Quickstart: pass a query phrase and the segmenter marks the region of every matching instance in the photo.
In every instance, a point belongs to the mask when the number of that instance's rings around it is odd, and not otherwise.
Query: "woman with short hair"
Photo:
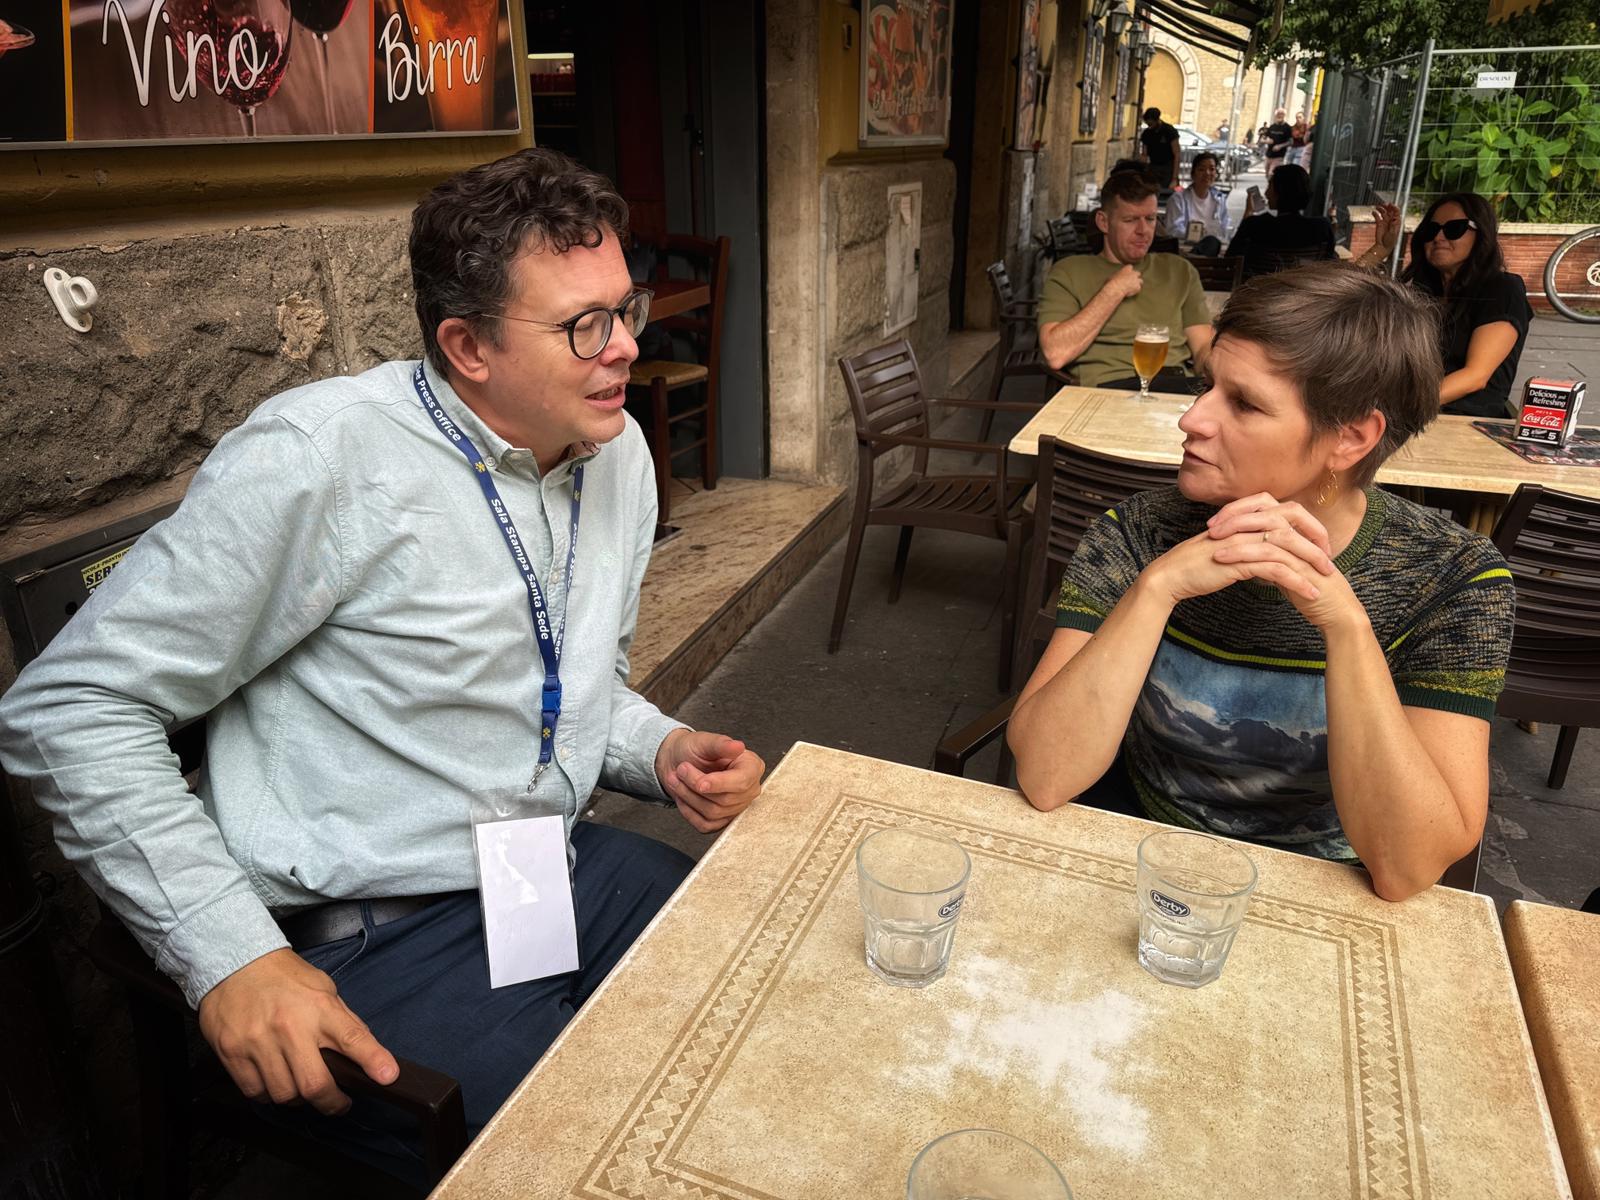
[[[1505,417],[1532,314],[1523,278],[1505,269],[1494,210],[1484,197],[1466,191],[1439,196],[1428,208],[1411,237],[1409,265],[1400,278],[1441,302],[1440,348],[1445,372],[1438,399],[1445,414]],[[1389,260],[1400,232],[1400,212],[1394,205],[1380,205],[1375,213],[1376,241],[1372,255],[1379,264]]]
[[[1149,818],[1364,866],[1379,896],[1397,901],[1427,888],[1479,842],[1487,813],[1489,724],[1504,678],[1514,608],[1510,573],[1491,543],[1434,512],[1371,486],[1380,465],[1437,415],[1438,366],[1434,314],[1417,291],[1379,276],[1315,265],[1253,280],[1236,290],[1219,317],[1206,373],[1210,385],[1178,422],[1186,438],[1177,486],[1144,493],[1116,506],[1088,530],[1063,576],[1056,633],[1017,702],[1007,730],[1022,790],[1034,807],[1050,811],[1078,797]]]

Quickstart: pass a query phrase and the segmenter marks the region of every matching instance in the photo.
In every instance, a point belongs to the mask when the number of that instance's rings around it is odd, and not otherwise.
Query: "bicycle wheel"
[[[1554,308],[1567,319],[1583,323],[1600,324],[1600,225],[1580,231],[1563,241],[1551,255],[1546,265],[1543,278],[1545,294]]]

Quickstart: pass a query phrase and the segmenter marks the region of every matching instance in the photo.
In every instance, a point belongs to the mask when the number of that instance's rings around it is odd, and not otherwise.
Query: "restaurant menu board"
[[[859,142],[860,146],[941,145],[947,141],[949,124],[952,18],[952,0],[868,0],[863,6],[862,57]]]
[[[369,136],[516,132],[520,127],[507,0],[0,0],[0,147],[222,141],[253,137],[318,139]]]

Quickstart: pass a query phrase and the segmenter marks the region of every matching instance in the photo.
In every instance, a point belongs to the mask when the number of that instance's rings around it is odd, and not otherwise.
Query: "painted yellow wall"
[[[516,135],[182,146],[71,148],[0,153],[0,247],[42,230],[115,228],[128,220],[146,220],[154,210],[164,215],[273,212],[283,205],[337,203],[341,198],[384,192],[412,196],[450,173],[535,143],[526,72],[516,72],[522,131]],[[526,62],[523,4],[511,2],[513,59]]]

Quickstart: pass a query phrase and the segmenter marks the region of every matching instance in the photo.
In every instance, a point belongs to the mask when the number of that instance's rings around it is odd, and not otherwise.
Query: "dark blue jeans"
[[[469,1135],[475,1136],[593,992],[684,878],[694,863],[679,851],[634,833],[580,821],[571,833],[576,855],[573,883],[581,969],[570,974],[491,990],[477,892],[458,893],[413,915],[304,952],[306,960],[332,977],[344,1002],[369,1025],[377,1039],[393,1053],[454,1077],[461,1085]],[[412,1182],[423,1183],[423,1162],[409,1121],[389,1108],[358,1098],[346,1116],[327,1119],[306,1108],[266,1109],[263,1113]]]

